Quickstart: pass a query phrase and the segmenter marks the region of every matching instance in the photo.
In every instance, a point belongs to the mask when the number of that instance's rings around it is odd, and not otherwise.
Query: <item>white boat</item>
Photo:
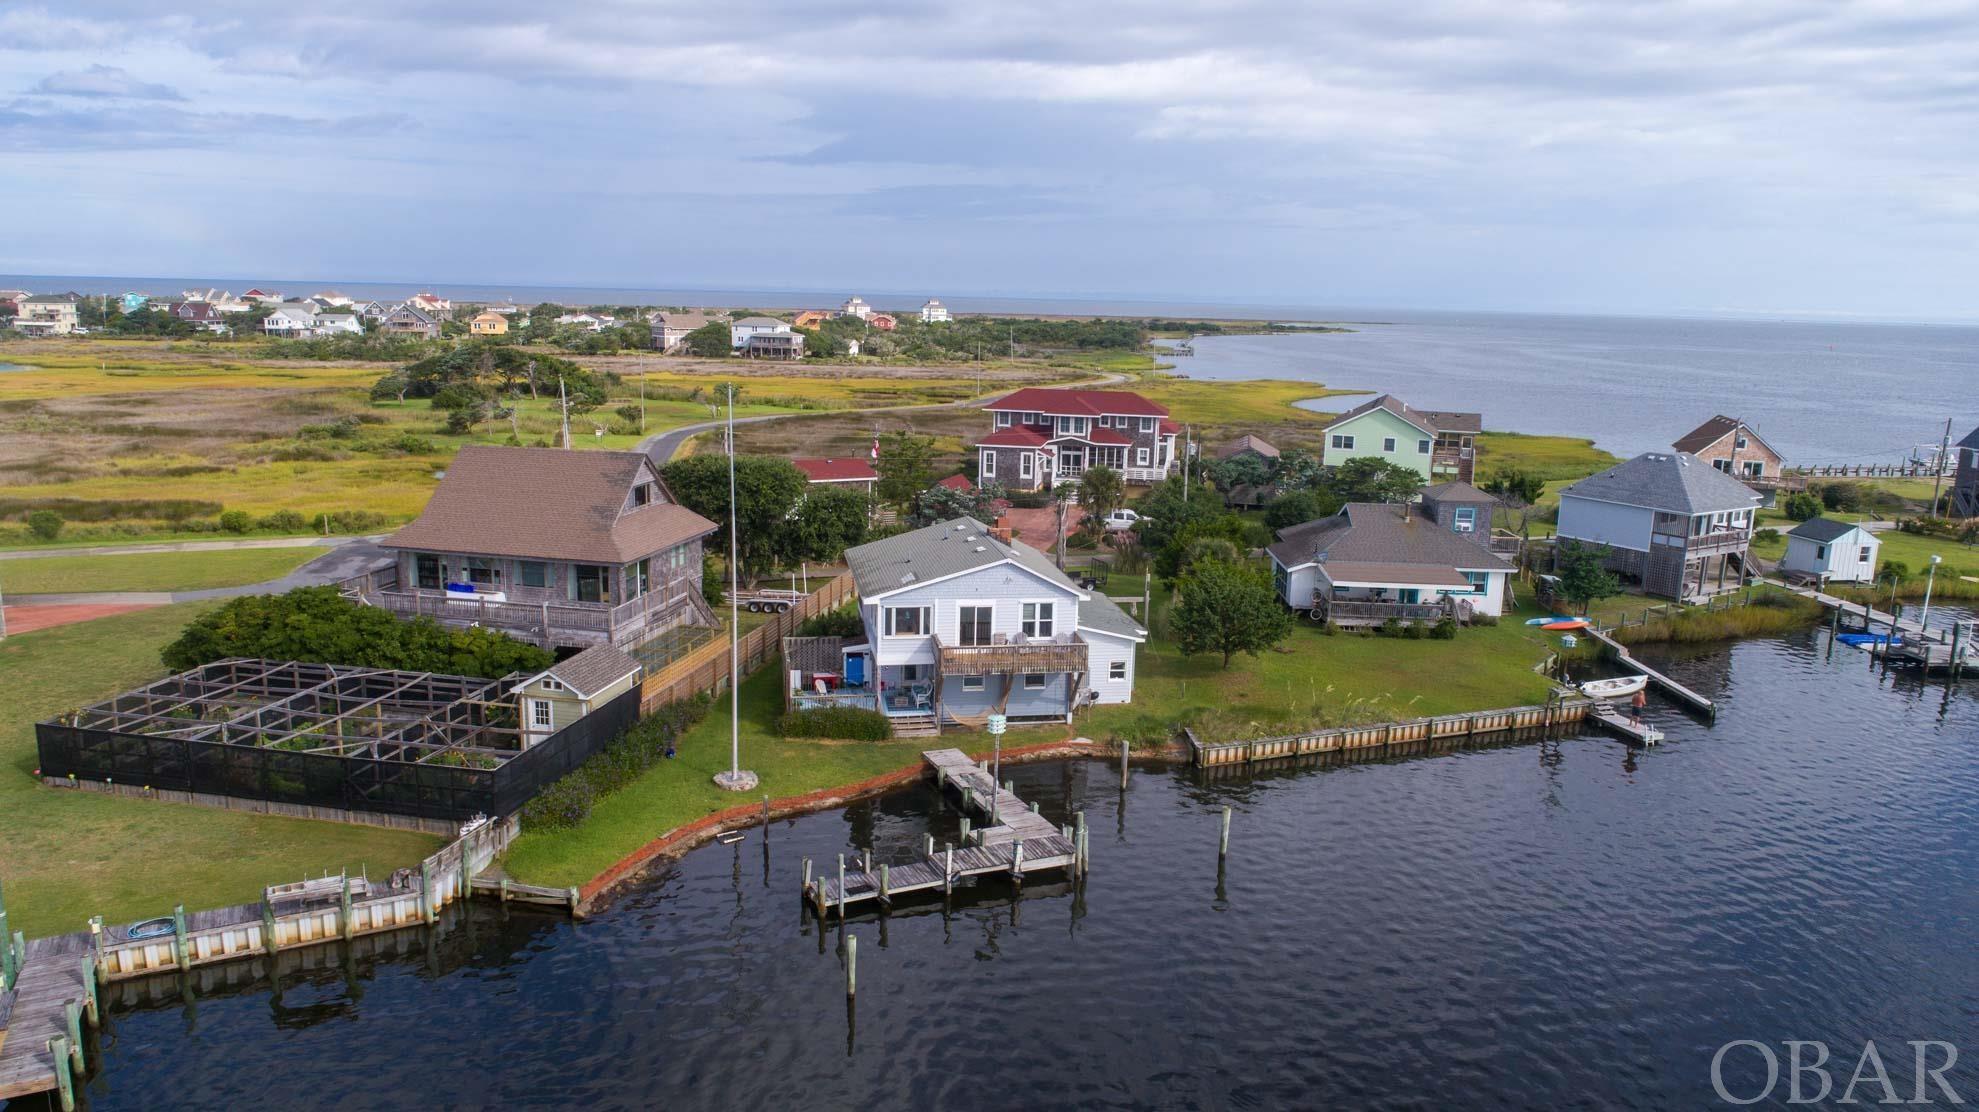
[[[1631,696],[1645,688],[1648,682],[1648,676],[1639,674],[1634,676],[1593,680],[1584,682],[1578,685],[1581,692],[1589,697],[1606,699]]]

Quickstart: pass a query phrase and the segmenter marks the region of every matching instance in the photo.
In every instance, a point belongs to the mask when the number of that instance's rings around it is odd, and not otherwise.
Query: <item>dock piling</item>
[[[1121,789],[1125,790],[1128,785],[1129,771],[1129,759],[1130,743],[1123,738],[1120,744]]]
[[[73,1075],[79,1077],[85,1075],[86,1071],[82,1034],[81,1006],[76,1001],[69,1001],[64,1008],[68,1034],[70,1067]]]
[[[1231,807],[1224,806],[1221,813],[1219,847],[1219,859],[1227,858],[1229,843],[1232,813]]]
[[[98,991],[98,982],[96,962],[90,955],[84,955],[81,960],[82,968],[82,978],[85,990],[83,999],[84,1017],[91,1028],[98,1028],[101,1024],[101,1012]]]
[[[842,924],[845,917],[845,897],[846,893],[845,876],[845,856],[842,852],[838,857],[838,871],[837,902],[839,917]]]
[[[340,900],[340,921],[342,937],[347,942],[354,937],[354,922],[350,879],[347,874],[343,878]]]
[[[49,1040],[46,1045],[54,1057],[54,1063],[59,1101],[62,1112],[74,1112],[76,1105],[67,1037],[58,1036]]]
[[[845,940],[846,996],[850,998],[856,995],[856,968],[857,944],[856,935],[848,935]]]
[[[0,908],[0,991],[11,991],[17,976],[14,949],[7,928],[7,913]]]
[[[948,842],[945,846],[945,857],[943,891],[945,895],[949,894],[952,890],[955,873],[954,862],[954,845]]]
[[[879,868],[879,882],[880,898],[883,904],[890,903],[891,898],[890,883],[890,870],[888,864],[882,863]]]
[[[178,967],[182,971],[190,971],[190,956],[187,944],[187,932],[185,907],[181,904],[175,907],[173,916],[174,924],[174,951]]]

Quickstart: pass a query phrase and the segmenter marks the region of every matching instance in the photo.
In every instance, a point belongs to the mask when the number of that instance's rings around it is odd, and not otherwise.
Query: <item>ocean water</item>
[[[587,923],[478,905],[433,934],[409,933],[402,957],[346,960],[327,948],[310,972],[210,991],[167,978],[116,992],[86,1094],[89,1108],[200,1109],[262,1103],[414,1108],[541,1104],[594,1108],[1675,1108],[1714,1105],[1710,1060],[1730,1040],[1823,1040],[1843,1071],[1876,1038],[1908,1099],[1908,1040],[1949,1040],[1963,1051],[1949,1079],[1968,1100],[1979,1091],[1979,743],[1974,689],[1879,675],[1867,657],[1813,630],[1785,638],[1644,654],[1723,704],[1715,726],[1656,702],[1648,713],[1670,738],[1643,752],[1596,735],[1206,778],[1188,769],[1136,769],[1127,787],[1100,761],[1015,767],[1017,790],[1055,821],[1081,809],[1092,827],[1092,872],[1084,885],[975,883],[946,911],[937,899],[857,917],[859,996],[846,1005],[839,929],[809,922],[796,896],[803,865],[872,846],[880,860],[906,860],[926,833],[952,839],[955,823],[925,786],[774,826],[770,838],[705,848],[636,883]],[[1765,1079],[1751,1051],[1728,1059],[1729,1091],[1751,1095]],[[1234,807],[1232,859],[1218,868],[1217,813]]]
[[[1176,373],[1204,379],[1295,379],[1395,394],[1418,408],[1481,412],[1487,429],[1590,437],[1617,456],[1662,449],[1716,413],[1744,419],[1793,464],[1901,462],[1922,445],[1937,446],[1950,416],[1954,442],[1979,423],[1971,388],[1979,372],[1979,327],[1964,326],[1477,314],[1408,314],[1352,325],[1354,332],[1198,338],[1194,357],[1172,359]],[[1314,407],[1336,412],[1362,399],[1328,399]]]

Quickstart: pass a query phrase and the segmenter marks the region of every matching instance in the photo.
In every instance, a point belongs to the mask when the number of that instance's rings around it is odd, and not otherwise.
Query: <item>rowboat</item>
[[[1593,698],[1618,698],[1630,696],[1644,689],[1648,681],[1648,676],[1639,674],[1634,676],[1591,680],[1580,684],[1579,689],[1583,694]]]
[[[1561,620],[1550,621],[1541,626],[1542,630],[1558,632],[1578,630],[1588,628],[1590,623],[1583,619],[1565,619]]]

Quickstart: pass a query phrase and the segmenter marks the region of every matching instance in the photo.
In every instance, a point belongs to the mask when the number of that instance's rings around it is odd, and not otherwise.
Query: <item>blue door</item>
[[[865,674],[866,658],[862,653],[845,656],[845,681],[848,686],[863,686],[865,682]]]
[[[1410,605],[1419,603],[1420,597],[1420,589],[1408,588],[1399,590],[1399,600],[1402,604],[1406,604]]]

